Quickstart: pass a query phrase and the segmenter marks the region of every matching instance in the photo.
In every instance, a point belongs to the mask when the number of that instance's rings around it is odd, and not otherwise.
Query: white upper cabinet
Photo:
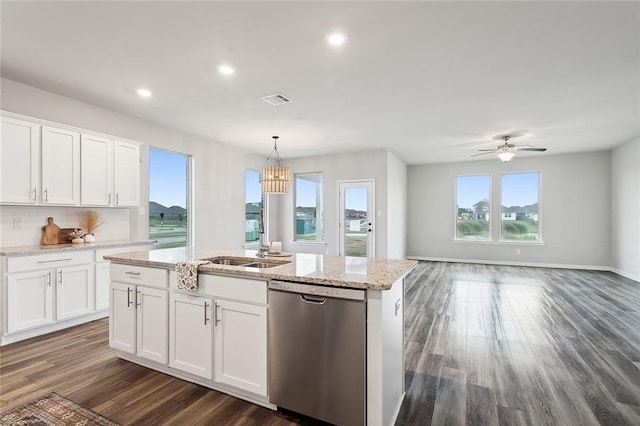
[[[86,205],[108,206],[113,204],[113,140],[91,135],[81,134],[81,204]]]
[[[107,135],[84,132],[80,129],[36,119],[2,111],[0,147],[0,204],[30,204],[134,207],[139,205],[140,195],[140,144],[134,141],[118,140]]]
[[[139,151],[139,145],[120,141],[114,141],[114,185],[115,195],[114,206],[139,206],[139,178],[140,174]]]
[[[35,204],[40,191],[39,180],[40,165],[39,160],[40,125],[7,117],[2,117],[0,144],[0,203]]]
[[[41,154],[42,162],[41,166],[42,176],[42,192],[41,201],[48,204],[69,205],[79,205],[80,185],[80,133],[48,126],[42,126]]]

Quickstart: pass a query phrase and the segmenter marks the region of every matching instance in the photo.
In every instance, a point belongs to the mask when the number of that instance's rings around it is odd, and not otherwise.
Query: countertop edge
[[[22,256],[42,254],[49,254],[72,251],[77,251],[103,249],[122,247],[128,247],[146,245],[152,246],[155,242],[154,240],[135,241],[115,240],[103,241],[91,243],[71,244],[44,245],[34,246],[21,246],[0,248],[0,256],[5,256],[9,257],[16,256]]]

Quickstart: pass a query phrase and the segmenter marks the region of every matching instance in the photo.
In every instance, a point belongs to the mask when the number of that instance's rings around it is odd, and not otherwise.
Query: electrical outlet
[[[14,217],[13,220],[13,228],[16,230],[22,230],[23,228],[24,222],[24,218],[22,217]]]
[[[517,248],[516,251],[516,255],[520,255],[521,253],[521,249]]]
[[[141,206],[140,208],[139,206],[139,214],[140,216],[144,216],[146,212],[145,213],[145,208]]]

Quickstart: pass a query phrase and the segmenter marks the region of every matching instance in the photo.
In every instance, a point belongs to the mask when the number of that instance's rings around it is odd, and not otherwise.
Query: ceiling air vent
[[[292,101],[284,95],[282,94],[272,94],[274,95],[269,95],[261,98],[272,105],[279,105],[289,103]]]

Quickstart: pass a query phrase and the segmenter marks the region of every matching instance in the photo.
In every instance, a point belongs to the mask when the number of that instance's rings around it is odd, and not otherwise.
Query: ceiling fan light
[[[509,161],[515,156],[515,152],[513,152],[510,150],[499,150],[497,154],[498,158],[504,162],[508,162]]]

